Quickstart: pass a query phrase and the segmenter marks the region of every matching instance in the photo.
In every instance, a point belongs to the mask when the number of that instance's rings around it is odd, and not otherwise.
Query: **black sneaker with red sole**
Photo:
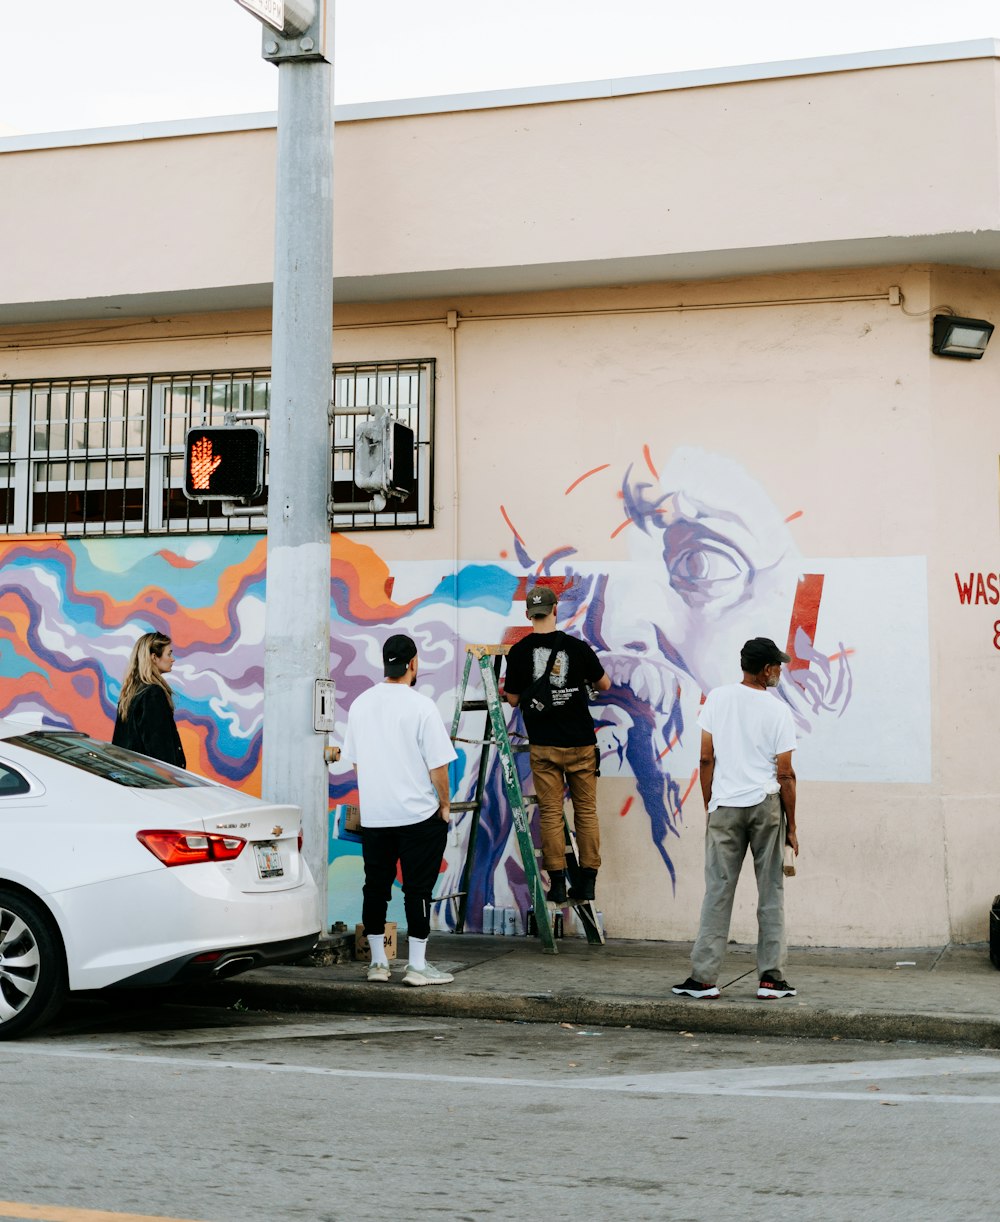
[[[720,989],[714,985],[708,985],[689,976],[683,983],[672,988],[674,994],[687,996],[697,999],[717,999],[720,995]]]
[[[758,999],[770,1000],[796,996],[796,990],[778,975],[766,975],[760,978],[757,994]]]

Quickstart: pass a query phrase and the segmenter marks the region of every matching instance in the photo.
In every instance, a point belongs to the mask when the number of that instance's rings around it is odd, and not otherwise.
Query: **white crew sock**
[[[385,949],[385,933],[378,935],[367,935],[367,938],[371,953],[371,961],[372,965],[388,966],[388,961]]]
[[[427,939],[420,940],[410,937],[408,939],[409,961],[409,965],[418,970],[422,970],[426,965],[426,955]]]

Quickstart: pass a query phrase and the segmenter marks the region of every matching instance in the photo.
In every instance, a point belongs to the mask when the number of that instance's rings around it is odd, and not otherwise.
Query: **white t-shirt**
[[[749,807],[761,802],[766,795],[779,792],[775,756],[795,749],[796,743],[793,719],[787,706],[769,692],[751,688],[741,683],[719,687],[710,692],[699,714],[698,720],[701,727],[712,735],[715,755],[715,763],[709,812],[720,806]]]
[[[358,696],[350,707],[342,756],[355,765],[358,779],[360,816],[362,827],[390,827],[415,824],[434,816],[440,804],[428,770],[449,764],[457,756],[437,708],[431,700],[405,684],[382,682]]]

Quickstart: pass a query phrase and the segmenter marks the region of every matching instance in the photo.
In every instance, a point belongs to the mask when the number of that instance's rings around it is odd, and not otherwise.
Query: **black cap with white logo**
[[[405,671],[410,660],[417,655],[417,648],[415,642],[408,636],[404,634],[395,634],[386,640],[383,646],[383,659],[385,675],[390,678],[400,678]]]

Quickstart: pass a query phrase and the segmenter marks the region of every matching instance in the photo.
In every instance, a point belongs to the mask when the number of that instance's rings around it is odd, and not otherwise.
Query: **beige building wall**
[[[997,758],[994,744],[998,712],[997,681],[1000,664],[1000,601],[994,592],[1000,547],[1000,503],[998,477],[1000,438],[997,404],[1000,399],[1000,367],[985,358],[980,362],[932,361],[930,370],[931,450],[929,493],[933,511],[929,556],[932,644],[935,672],[935,779],[940,788],[940,823],[952,929],[956,941],[981,941],[986,935],[983,913],[996,892],[993,847],[998,827]],[[998,318],[998,282],[996,274],[935,267],[930,278],[928,304],[961,303],[961,314],[986,318]],[[971,601],[963,602],[958,583],[972,585]]]
[[[555,102],[553,91],[528,91],[519,104],[488,106],[488,99],[456,99],[453,108],[341,120],[335,127],[335,297],[340,302],[567,287],[907,262],[1000,263],[1000,145],[997,138],[997,60],[991,54],[942,50],[942,61],[852,68],[852,60],[829,61],[837,70],[800,67],[800,74],[693,87],[646,80]],[[0,140],[0,251],[3,267],[2,316],[17,322],[82,314],[97,317],[268,305],[273,251],[274,131],[269,126],[227,131],[208,125],[187,135],[142,131],[140,140],[83,135],[70,147],[24,147],[24,140]]]

